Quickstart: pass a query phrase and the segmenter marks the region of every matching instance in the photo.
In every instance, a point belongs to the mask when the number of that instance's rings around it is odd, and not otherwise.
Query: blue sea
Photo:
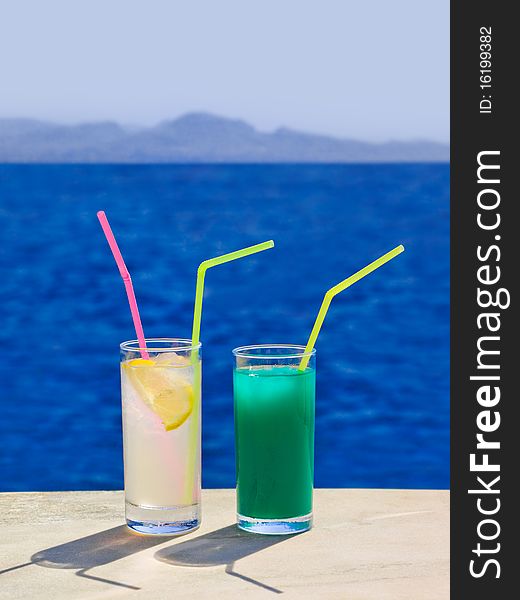
[[[190,337],[196,270],[201,260],[273,238],[276,248],[208,271],[203,314],[203,486],[231,488],[234,484],[234,457],[231,349],[251,343],[305,343],[325,290],[402,242],[407,251],[333,300],[317,345],[316,487],[448,488],[449,482],[449,166],[445,164],[381,165],[0,165],[0,297],[1,303],[0,416],[0,487],[1,491],[119,489],[123,484],[118,343],[135,337],[122,283],[95,215],[105,209],[130,270],[147,337]]]

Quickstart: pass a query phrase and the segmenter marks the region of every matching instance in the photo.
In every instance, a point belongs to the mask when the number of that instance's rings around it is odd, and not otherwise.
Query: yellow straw
[[[205,275],[207,270],[212,267],[237,259],[274,247],[274,241],[270,240],[265,242],[213,258],[204,261],[199,265],[197,273],[194,313],[192,336],[192,345],[195,346],[200,342],[201,317]]]
[[[331,288],[326,292],[317,316],[308,341],[304,351],[305,355],[302,359],[298,368],[301,372],[306,369],[311,356],[308,354],[314,347],[329,307],[334,296],[343,291],[367,275],[380,267],[404,251],[404,246],[400,245],[382,256],[352,275]]]
[[[198,267],[197,274],[192,339],[192,345],[197,346],[200,340],[201,318],[205,276],[207,270],[212,267],[274,247],[274,241],[270,240],[259,244],[203,261]],[[186,502],[190,502],[195,482],[194,478],[195,472],[195,461],[198,455],[199,438],[197,434],[200,420],[200,403],[201,375],[200,362],[198,358],[198,349],[192,353],[192,362],[194,366],[194,387],[196,394],[194,401],[193,419],[195,424],[190,432],[188,446],[189,465],[187,470],[188,474],[184,483],[184,496]]]

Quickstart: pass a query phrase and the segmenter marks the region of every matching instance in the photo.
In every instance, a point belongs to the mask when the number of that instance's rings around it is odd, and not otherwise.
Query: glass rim
[[[128,340],[121,343],[120,346],[121,351],[130,352],[136,352],[145,351],[157,353],[164,352],[187,351],[200,349],[203,346],[201,342],[195,345],[193,344],[192,339],[184,338],[145,338],[146,348],[140,347],[139,344],[139,340]],[[158,343],[167,343],[174,344],[176,345],[164,346],[153,346]]]
[[[231,351],[235,357],[266,360],[302,358],[307,356],[311,357],[316,354],[316,349],[314,348],[307,352],[305,352],[306,347],[302,345],[292,344],[260,344],[256,345],[249,345],[237,347]],[[281,354],[277,355],[273,354],[256,354],[251,351],[259,349],[269,349],[271,348],[286,349],[289,351],[285,354]]]

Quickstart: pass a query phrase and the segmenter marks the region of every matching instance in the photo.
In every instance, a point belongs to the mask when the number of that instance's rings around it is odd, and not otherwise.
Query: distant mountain
[[[224,118],[204,113],[190,113],[175,120],[163,122],[152,128],[125,128],[113,122],[90,123],[70,126],[26,119],[0,119],[0,162],[9,163],[270,163],[326,162],[339,163],[366,162],[444,162],[449,160],[449,146],[429,141],[391,142],[377,144],[304,133],[284,128],[268,133],[260,132],[244,121]]]

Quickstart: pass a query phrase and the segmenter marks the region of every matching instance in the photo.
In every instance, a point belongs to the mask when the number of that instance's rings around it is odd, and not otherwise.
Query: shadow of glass
[[[139,588],[111,580],[93,576],[85,572],[90,569],[113,562],[130,555],[165,542],[167,538],[161,537],[153,538],[132,534],[124,524],[98,533],[39,551],[32,556],[30,564],[36,564],[43,567],[62,569],[77,569],[76,575],[130,589],[141,589]]]
[[[281,542],[291,536],[268,536],[249,533],[242,531],[235,525],[230,525],[204,535],[162,549],[155,553],[155,558],[160,561],[179,566],[203,567],[207,566],[228,565],[245,557]]]
[[[74,569],[88,569],[112,562],[167,541],[164,537],[155,538],[133,535],[124,524],[110,529],[106,530],[56,546],[45,549],[34,554],[31,558],[31,562],[49,568]]]
[[[275,593],[283,593],[278,589],[267,585],[249,577],[237,573],[234,569],[234,563],[243,558],[272,546],[288,539],[293,536],[269,536],[254,534],[242,531],[235,525],[230,525],[220,529],[157,551],[154,556],[158,560],[175,566],[196,567],[205,567],[222,565],[226,566],[225,572],[234,576]]]

